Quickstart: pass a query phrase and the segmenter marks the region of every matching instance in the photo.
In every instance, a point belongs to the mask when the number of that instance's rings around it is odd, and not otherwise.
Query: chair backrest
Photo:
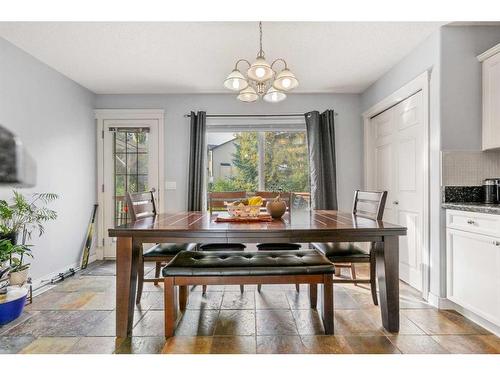
[[[148,190],[148,192],[134,193],[126,192],[127,201],[128,209],[130,216],[133,221],[149,217],[154,217],[157,213],[156,205],[153,192]]]
[[[266,207],[267,202],[275,198],[279,195],[282,200],[286,202],[287,210],[289,210],[291,202],[291,198],[292,194],[289,192],[280,192],[260,191],[256,191],[255,194],[257,196],[261,196],[263,199],[263,207]]]
[[[387,191],[377,192],[371,192],[356,190],[354,196],[353,209],[352,213],[355,215],[375,220],[382,220],[387,196]]]
[[[226,209],[224,202],[228,202],[247,198],[246,192],[242,191],[236,192],[209,192],[209,208],[210,212],[213,211],[222,211]]]

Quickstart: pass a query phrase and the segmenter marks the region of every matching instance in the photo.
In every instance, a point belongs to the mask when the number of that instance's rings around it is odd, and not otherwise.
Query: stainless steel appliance
[[[499,203],[500,195],[499,196],[500,184],[500,178],[488,178],[483,181],[484,199],[484,203],[489,204],[494,204]]]

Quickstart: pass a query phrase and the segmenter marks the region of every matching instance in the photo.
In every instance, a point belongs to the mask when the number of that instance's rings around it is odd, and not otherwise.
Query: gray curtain
[[[305,114],[306,125],[309,157],[311,190],[311,209],[337,210],[336,168],[335,147],[334,121],[335,113],[333,110],[327,110],[321,114],[317,111],[313,111]]]
[[[201,112],[195,113],[191,111],[189,161],[188,182],[188,211],[201,211],[203,208],[203,193],[204,189],[203,185],[204,179],[204,166],[206,150],[206,112]]]

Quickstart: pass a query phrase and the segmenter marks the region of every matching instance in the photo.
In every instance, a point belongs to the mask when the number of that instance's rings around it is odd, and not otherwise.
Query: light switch
[[[166,190],[176,190],[176,182],[174,181],[166,181],[165,187],[166,185]]]

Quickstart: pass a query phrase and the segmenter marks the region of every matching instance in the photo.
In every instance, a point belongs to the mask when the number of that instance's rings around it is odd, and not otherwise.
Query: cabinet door
[[[500,53],[486,59],[483,63],[483,117],[482,138],[483,150],[486,150],[496,148],[500,148],[500,64]]]
[[[493,237],[447,228],[447,298],[495,324],[500,325],[500,239]]]

